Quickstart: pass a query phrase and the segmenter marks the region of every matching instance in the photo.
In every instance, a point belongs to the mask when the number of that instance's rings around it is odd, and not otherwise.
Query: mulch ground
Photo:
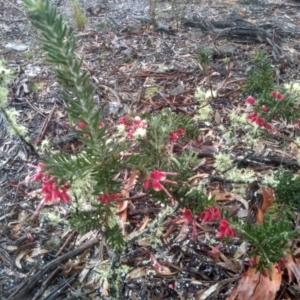
[[[247,72],[252,65],[251,59],[258,48],[268,54],[276,71],[276,79],[280,84],[299,77],[300,4],[282,1],[247,4],[232,2],[212,2],[206,1],[188,4],[187,13],[179,24],[172,16],[169,2],[159,2],[161,23],[153,24],[145,15],[147,3],[133,1],[120,3],[87,1],[84,8],[88,23],[84,30],[77,33],[77,57],[84,56],[83,67],[90,72],[90,79],[97,89],[96,101],[103,107],[106,121],[113,123],[121,116],[133,112],[137,114],[154,113],[168,107],[173,111],[193,115],[196,100],[194,94],[197,87],[218,89],[218,96],[210,102],[214,110],[213,124],[199,126],[203,144],[194,147],[205,162],[197,169],[198,179],[214,175],[213,156],[224,143],[216,126],[222,123],[225,127],[229,124],[227,115],[231,111],[241,110],[244,102],[241,91]],[[81,235],[60,223],[52,222],[43,215],[38,220],[32,217],[39,200],[28,194],[37,187],[19,184],[32,171],[26,163],[37,164],[47,154],[46,141],[50,142],[51,150],[71,152],[78,148],[78,143],[64,111],[65,104],[60,95],[61,89],[57,84],[50,65],[46,63],[36,38],[36,31],[31,26],[19,1],[4,0],[0,4],[0,23],[2,34],[0,52],[8,67],[14,71],[14,79],[9,88],[8,105],[18,111],[18,122],[28,129],[27,139],[10,134],[4,116],[0,114],[0,289],[1,299],[110,299],[110,287],[104,275],[113,260],[109,248],[96,231]],[[247,265],[236,253],[241,247],[240,243],[229,246],[223,244],[216,253],[210,252],[217,243],[215,239],[217,225],[213,223],[198,228],[199,233],[195,239],[191,237],[192,228],[171,220],[182,216],[181,211],[176,207],[164,214],[164,208],[147,197],[136,198],[128,208],[128,234],[132,241],[120,258],[122,268],[121,281],[118,286],[122,299],[226,299]],[[298,170],[295,150],[283,151],[282,146],[290,137],[270,138],[262,141],[251,158],[243,165],[262,171],[284,164]],[[230,212],[247,208],[250,216],[253,197],[246,200],[247,204],[233,196],[231,183],[212,176],[207,191],[214,193],[221,206]],[[262,38],[230,31],[224,37],[224,25],[236,26],[245,21],[270,33]],[[209,68],[210,80],[196,57],[199,46],[210,48],[213,63]],[[289,290],[290,299],[299,299],[299,291],[290,281],[284,279],[275,299],[286,299]],[[53,1],[72,27],[76,29],[69,1]],[[68,209],[62,206],[54,206],[46,210],[64,218],[68,218]],[[231,151],[237,159],[243,155],[247,149],[245,145],[237,144]],[[19,51],[5,47],[10,42],[27,46],[27,51]],[[203,28],[203,20],[223,23],[218,32],[215,26]],[[133,231],[144,230],[137,240],[133,238]]]

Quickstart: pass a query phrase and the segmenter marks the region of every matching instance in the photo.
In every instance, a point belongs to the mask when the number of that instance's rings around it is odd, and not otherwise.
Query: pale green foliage
[[[226,172],[226,179],[229,180],[233,180],[231,181],[238,180],[247,182],[251,182],[253,180],[254,176],[255,175],[253,171],[249,169],[239,169],[236,167],[235,167]]]
[[[6,119],[10,126],[8,128],[8,132],[12,135],[16,134],[20,136],[22,136],[26,134],[27,133],[27,129],[24,126],[17,123],[17,117],[19,113],[13,108],[9,109],[5,109],[6,117]]]
[[[228,116],[231,122],[231,126],[229,128],[225,128],[223,124],[219,124],[218,128],[222,133],[222,137],[227,146],[230,146],[238,142],[241,142],[247,145],[257,145],[259,141],[259,137],[261,133],[257,126],[250,124],[246,117],[246,114],[239,114],[235,112],[231,112]],[[244,131],[239,135],[236,131],[241,129]]]
[[[0,59],[0,108],[5,108],[7,105],[7,98],[8,90],[7,86],[10,81],[12,80],[12,73],[10,69],[5,68],[4,64]]]
[[[216,91],[210,92],[212,91],[206,91],[206,92],[201,89],[201,87],[198,87],[195,92],[195,95],[194,95],[197,101],[203,103],[203,106],[200,107],[197,112],[193,118],[195,121],[199,121],[208,122],[207,124],[209,124],[211,122],[212,116],[213,111],[209,103],[210,99],[211,101],[212,96],[215,97],[216,95]]]
[[[284,84],[284,87],[288,90],[294,94],[296,95],[294,96],[300,97],[300,81],[291,81],[291,82]]]
[[[294,142],[298,145],[296,146],[300,147],[300,137],[296,137],[298,138],[294,139]]]
[[[43,219],[47,220],[50,224],[55,226],[60,224],[69,225],[68,220],[65,220],[67,219],[61,217],[58,213],[54,211],[50,208],[45,208],[41,211],[40,216],[43,221]]]
[[[42,140],[40,146],[36,148],[38,149],[40,154],[42,154],[42,155],[51,150],[50,141],[51,140],[49,140],[46,138]]]
[[[93,270],[90,276],[93,280],[91,281],[95,282],[99,281],[98,280],[105,284],[110,284],[109,289],[115,288],[113,289],[117,291],[117,293],[121,293],[118,285],[120,281],[120,276],[124,276],[126,274],[130,271],[130,267],[126,265],[122,264],[117,268],[112,269],[110,261],[106,260],[107,261],[102,262],[95,268]],[[110,280],[112,276],[116,277],[114,281]],[[101,283],[99,283],[99,286],[101,286]]]
[[[264,185],[268,185],[274,187],[278,185],[279,181],[277,180],[276,179],[276,173],[271,171],[269,173],[265,174],[264,173],[263,179],[263,183]]]
[[[191,187],[189,191],[187,192],[186,196],[190,195],[188,194],[192,194],[196,191],[202,192],[206,190],[206,186],[208,182],[208,180],[207,179],[203,179],[198,181],[198,185],[196,186]]]
[[[197,101],[207,103],[212,97],[216,97],[217,93],[216,91],[212,91],[212,93],[210,90],[205,92],[201,87],[198,87],[195,92],[195,95],[194,95]]]
[[[78,0],[72,0],[72,7],[75,18],[76,23],[78,30],[83,30],[85,26],[86,20],[82,9],[81,8],[79,3]]]
[[[2,110],[8,124],[9,124],[8,129],[8,133],[11,135],[18,134],[16,135],[22,136],[26,134],[27,130],[24,126],[18,124],[16,120],[17,120],[17,118],[18,112],[14,109],[13,108],[9,109],[7,107],[7,100],[8,90],[7,86],[8,84],[12,79],[12,72],[8,69],[5,68],[4,63],[0,61],[0,109]]]
[[[215,169],[219,172],[223,172],[232,166],[233,162],[229,155],[221,153],[219,153],[215,155],[215,160],[214,165]]]
[[[195,121],[199,121],[208,122],[207,124],[209,124],[211,122],[212,116],[213,111],[210,105],[208,103],[206,106],[199,108],[199,109],[196,114],[193,118]]]
[[[90,172],[79,178],[73,181],[71,187],[69,191],[70,194],[76,197],[77,201],[76,202],[72,201],[72,205],[75,206],[80,209],[82,208],[84,209],[89,204],[90,204],[95,201],[95,197],[92,193],[96,184],[96,183],[92,178],[91,169]]]
[[[297,161],[299,165],[300,163],[300,151],[297,156]]]
[[[237,184],[233,184],[232,187],[232,193],[233,193],[242,197],[246,197],[247,193],[247,187],[245,185]],[[236,178],[235,180],[237,180]]]
[[[237,113],[233,111],[229,114],[229,118],[231,122],[231,127],[232,125],[235,129],[242,124],[249,124],[248,120],[247,119],[246,114],[242,114],[240,115]]]

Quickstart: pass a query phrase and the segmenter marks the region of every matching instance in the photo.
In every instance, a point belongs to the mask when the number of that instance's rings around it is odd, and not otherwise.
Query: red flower
[[[285,96],[282,94],[276,91],[272,91],[270,94],[270,96],[271,96],[278,99],[278,100],[283,101]]]
[[[191,224],[194,220],[194,218],[192,214],[191,210],[190,210],[186,208],[184,208],[183,217],[185,220],[187,224]]]
[[[258,117],[255,122],[259,127],[263,127],[266,123],[264,118],[262,118]]]
[[[183,216],[182,217],[175,220],[175,221],[179,221],[184,220],[187,225],[192,224],[193,227],[192,228],[191,239],[194,239],[197,235],[197,231],[196,222],[193,215],[190,209],[184,208],[183,212]]]
[[[247,117],[247,119],[251,121],[251,122],[255,122],[258,117],[258,114],[255,112],[250,113]]]
[[[175,130],[174,132],[170,132],[169,135],[171,141],[176,142],[179,138],[179,136],[177,132]]]
[[[176,142],[179,138],[180,135],[185,135],[186,133],[186,131],[184,129],[180,128],[175,131],[170,132],[169,137],[170,135],[170,140],[174,142]]]
[[[162,171],[155,170],[151,172],[150,175],[151,179],[158,180],[158,181],[162,181],[166,179],[166,173]]]
[[[172,196],[171,195],[161,182],[166,182],[171,184],[178,185],[178,183],[174,181],[168,180],[166,179],[166,175],[177,175],[177,173],[169,172],[165,172],[157,170],[155,170],[151,172],[149,178],[145,179],[144,182],[144,188],[146,191],[151,187],[156,191],[164,191],[171,200],[172,200]]]
[[[264,126],[265,129],[269,131],[272,131],[272,126],[269,124],[267,122]]]
[[[96,199],[100,201],[104,202],[104,203],[107,207],[111,201],[115,201],[118,200],[119,197],[118,194],[103,194],[99,196]]]
[[[254,97],[250,96],[248,96],[245,101],[247,104],[251,104],[251,105],[255,104],[256,101]]]
[[[28,164],[27,165],[31,167],[36,169],[36,173],[35,173],[32,175],[27,176],[24,181],[22,181],[18,184],[23,184],[28,182],[31,181],[39,181],[43,179],[46,175],[44,171],[44,167],[45,167],[44,163],[39,162],[37,166],[36,165]]]
[[[78,122],[78,126],[81,130],[82,129],[87,127],[87,124],[85,122],[81,121]]]
[[[300,127],[300,119],[293,121],[294,126],[295,125],[298,125],[299,129]]]
[[[216,236],[218,238],[222,238],[228,236],[233,238],[237,235],[236,234],[232,226],[229,226],[229,224],[227,220],[224,219],[220,221],[220,223],[219,228],[218,226],[219,231]]]
[[[71,200],[70,196],[68,195],[67,191],[70,187],[71,186],[66,184],[59,187],[58,188],[55,178],[48,176],[47,176],[42,185],[41,192],[44,196],[43,202],[46,203],[56,203],[60,201],[65,204],[65,203],[69,203]]]
[[[218,206],[214,206],[209,208],[208,208],[203,212],[198,215],[198,218],[203,220],[202,221],[201,224],[205,224],[206,222],[210,222],[216,219],[220,219],[221,218],[221,214]]]
[[[158,191],[160,191],[164,189],[163,185],[161,184],[159,180],[153,179],[151,183],[152,185],[153,190]]]
[[[261,109],[263,112],[267,112],[268,111],[268,107],[265,105],[264,104],[261,108]]]

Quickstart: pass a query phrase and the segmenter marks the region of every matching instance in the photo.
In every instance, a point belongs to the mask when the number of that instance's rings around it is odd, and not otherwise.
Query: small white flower
[[[126,130],[126,128],[124,124],[120,124],[116,126],[116,128],[119,134],[120,133],[124,133]]]
[[[137,140],[137,138],[141,138],[145,137],[147,132],[145,128],[137,128],[134,133],[133,135],[135,139],[136,138]]]

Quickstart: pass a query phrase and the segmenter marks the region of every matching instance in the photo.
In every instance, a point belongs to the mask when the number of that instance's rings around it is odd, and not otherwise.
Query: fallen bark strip
[[[99,238],[94,238],[94,239],[79,247],[73,251],[65,254],[61,256],[42,267],[42,269],[40,270],[34,275],[27,279],[17,287],[16,291],[7,298],[7,300],[15,300],[28,299],[26,295],[38,282],[38,281],[42,279],[45,274],[58,266],[62,263],[73,257],[78,255],[87,249],[91,248],[99,243]]]

